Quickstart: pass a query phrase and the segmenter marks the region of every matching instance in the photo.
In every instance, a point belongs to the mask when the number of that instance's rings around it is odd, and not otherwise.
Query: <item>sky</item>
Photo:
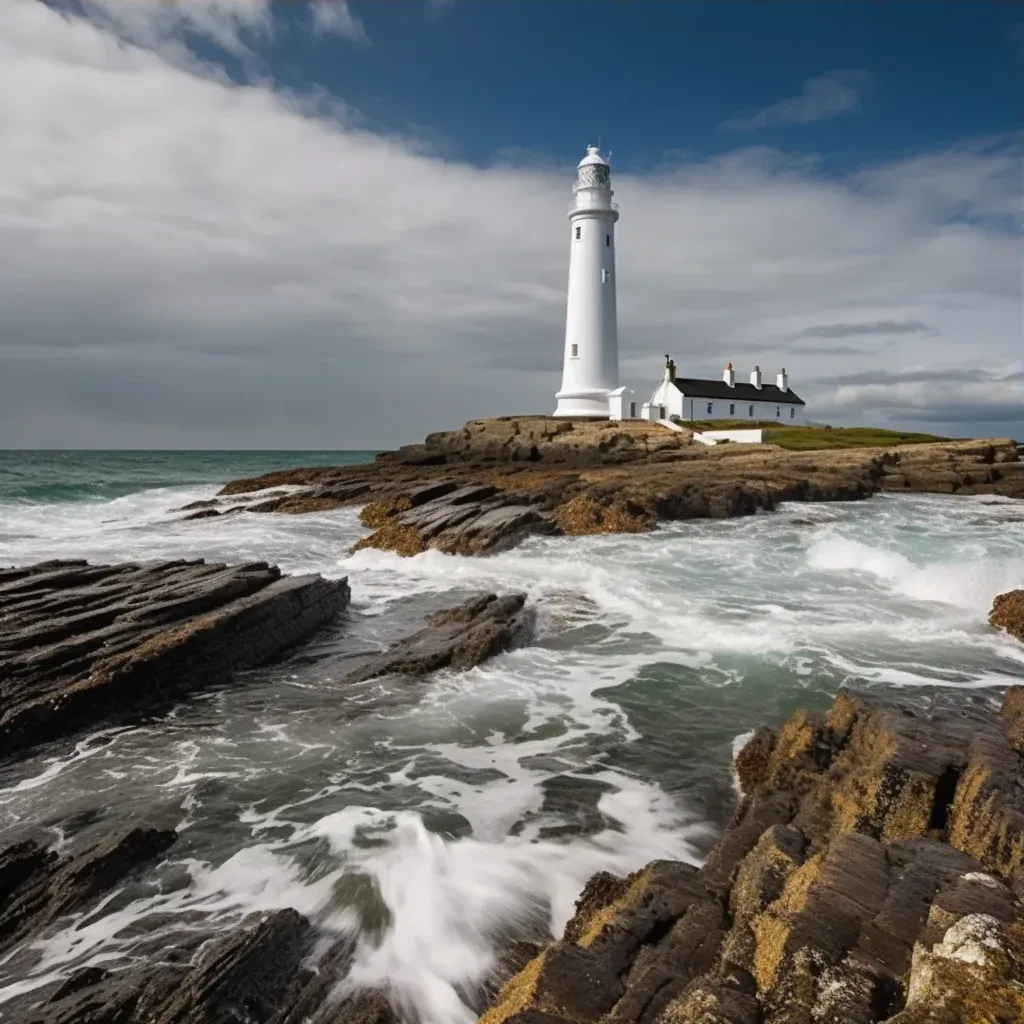
[[[592,142],[610,151],[616,201],[621,380],[645,400],[670,352],[682,376],[717,377],[728,360],[745,376],[756,362],[770,378],[784,365],[812,421],[888,426],[960,436],[1024,436],[1021,213],[1024,17],[1013,3],[751,2],[596,0],[4,0],[0,29],[0,448],[384,448],[481,416],[552,411],[561,375],[573,168]]]

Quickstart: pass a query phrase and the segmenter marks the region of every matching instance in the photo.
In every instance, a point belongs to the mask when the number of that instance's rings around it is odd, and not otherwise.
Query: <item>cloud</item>
[[[27,0],[7,0],[0,58],[0,435],[9,446],[272,447],[375,447],[400,443],[475,416],[553,409],[564,330],[572,151],[544,161],[474,166],[403,136],[374,134],[341,104],[230,81],[214,67],[176,62],[165,53],[125,43],[123,33]],[[998,215],[1020,178],[1017,145],[989,140],[861,170],[841,181],[824,176],[813,161],[760,147],[705,160],[690,158],[641,175],[613,172],[623,215],[617,229],[622,382],[642,392],[652,389],[668,350],[686,376],[715,376],[738,351],[767,369],[784,364],[812,416],[899,425],[903,399],[929,383],[848,380],[879,368],[879,357],[842,345],[810,351],[809,325],[926,324],[934,335],[898,331],[885,338],[886,370],[971,374],[1018,358],[1021,309],[1018,239]],[[1008,382],[976,381],[968,402],[1004,404],[1014,398]]]
[[[71,11],[80,11],[102,27],[128,41],[180,58],[188,54],[183,45],[189,35],[205,37],[236,56],[249,55],[252,42],[271,37],[273,24],[269,0],[129,0],[55,0],[58,6]]]
[[[790,351],[797,354],[818,355],[830,355],[834,356],[845,355],[870,355],[874,350],[853,346],[818,344],[795,343],[789,347]]]
[[[804,85],[800,95],[784,99],[751,114],[741,116],[722,122],[720,128],[732,131],[749,131],[778,125],[815,122],[850,113],[858,109],[862,94],[868,83],[869,77],[866,72],[859,70],[839,70],[808,80]]]
[[[871,370],[818,380],[818,386],[828,388],[826,404],[814,418],[824,413],[835,422],[843,422],[859,409],[868,408],[896,423],[922,423],[945,428],[946,434],[979,433],[993,435],[1024,433],[1024,398],[1022,394],[1024,362],[1018,360],[996,368],[966,368],[959,366],[921,368],[899,371]]]
[[[987,424],[995,422],[1016,424],[1016,433],[1024,437],[1024,417],[1020,401],[1012,402],[1000,403],[995,402],[967,403],[947,403],[930,407],[901,409],[902,418],[909,422],[977,424]]]
[[[930,325],[917,321],[900,321],[887,320],[862,323],[841,323],[816,325],[802,329],[798,334],[802,337],[841,338],[860,336],[912,334],[930,333],[934,330]]]
[[[907,385],[937,385],[961,389],[966,385],[980,384],[990,388],[995,387],[1005,392],[1007,386],[1020,385],[1021,371],[1012,367],[996,370],[961,368],[918,369],[899,371],[888,371],[883,368],[819,379],[820,384],[848,389],[877,386],[891,388]]]
[[[346,0],[312,0],[310,6],[314,30],[317,34],[335,34],[356,43],[367,44],[369,40],[362,23],[351,9]]]

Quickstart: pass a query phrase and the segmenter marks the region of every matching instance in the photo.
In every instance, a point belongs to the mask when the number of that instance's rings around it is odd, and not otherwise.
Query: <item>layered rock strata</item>
[[[391,674],[421,676],[443,669],[466,670],[527,640],[532,632],[535,617],[533,611],[525,608],[526,594],[517,593],[501,596],[490,594],[479,595],[456,607],[431,615],[427,627],[399,641],[382,654],[371,657],[362,665],[348,674],[345,681],[356,682]]]
[[[350,600],[346,580],[330,581],[317,576],[287,577],[263,561],[232,567],[197,560],[93,565],[83,561],[57,561],[0,571],[0,757],[22,753],[40,744],[85,729],[165,708],[199,688],[227,681],[234,672],[264,664],[332,619]]]
[[[883,491],[1024,496],[1024,478],[1016,444],[1010,440],[947,442],[896,447],[797,452],[770,445],[732,445],[710,448],[693,442],[690,431],[674,432],[650,423],[585,423],[530,417],[471,421],[461,430],[431,434],[424,443],[379,454],[372,465],[290,470],[227,484],[215,502],[191,513],[204,518],[236,512],[316,513],[354,505],[363,506],[363,522],[375,531],[357,545],[413,555],[431,547],[452,554],[477,555],[509,549],[530,535],[635,532],[653,529],[659,521],[744,515],[788,501],[858,500]]]
[[[966,701],[961,716],[930,715],[841,692],[826,715],[797,714],[778,731],[759,731],[736,759],[745,797],[704,867],[656,861],[625,880],[601,873],[589,881],[562,936],[512,978],[480,1024],[1004,1024],[1024,1020],[1024,688],[1008,692],[998,715],[979,701]]]

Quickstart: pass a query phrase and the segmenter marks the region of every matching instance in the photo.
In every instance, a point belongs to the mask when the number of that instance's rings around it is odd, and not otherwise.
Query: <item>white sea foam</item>
[[[840,685],[983,689],[1017,681],[1024,668],[1022,649],[985,624],[992,597],[1024,581],[1024,527],[1007,502],[891,496],[848,505],[806,506],[740,520],[673,524],[653,535],[536,540],[487,560],[427,553],[410,559],[370,550],[349,554],[351,543],[365,532],[349,509],[306,516],[244,515],[185,523],[167,510],[215,493],[213,487],[148,491],[111,501],[1,506],[0,564],[73,556],[97,561],[177,557],[275,561],[286,571],[350,576],[354,607],[341,632],[360,650],[379,646],[387,614],[409,597],[435,597],[452,589],[525,590],[540,613],[540,640],[467,673],[345,689],[337,682],[347,665],[288,669],[185,707],[172,720],[83,740],[75,749],[0,770],[0,814],[8,825],[62,818],[97,808],[179,809],[191,849],[178,881],[52,930],[41,945],[39,962],[0,965],[0,1002],[84,963],[117,961],[131,954],[140,922],[160,913],[168,930],[230,925],[251,911],[295,907],[327,934],[353,934],[358,942],[350,983],[385,987],[419,1024],[457,1024],[474,1019],[463,998],[492,970],[498,938],[541,923],[557,934],[588,875],[598,868],[626,873],[654,857],[697,858],[704,827],[678,763],[719,776],[728,795],[731,758],[754,724],[805,693],[830,692]],[[386,911],[387,928],[369,927],[368,908],[341,895],[355,876]]]

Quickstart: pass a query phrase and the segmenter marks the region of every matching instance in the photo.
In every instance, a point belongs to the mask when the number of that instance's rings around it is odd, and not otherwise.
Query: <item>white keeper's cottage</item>
[[[759,365],[753,368],[749,382],[737,382],[732,363],[728,363],[720,380],[677,377],[674,360],[667,356],[661,379],[649,402],[643,406],[643,418],[652,420],[678,418],[684,421],[694,420],[727,419],[804,424],[805,403],[789,386],[785,368],[778,373],[775,384],[764,383]]]

